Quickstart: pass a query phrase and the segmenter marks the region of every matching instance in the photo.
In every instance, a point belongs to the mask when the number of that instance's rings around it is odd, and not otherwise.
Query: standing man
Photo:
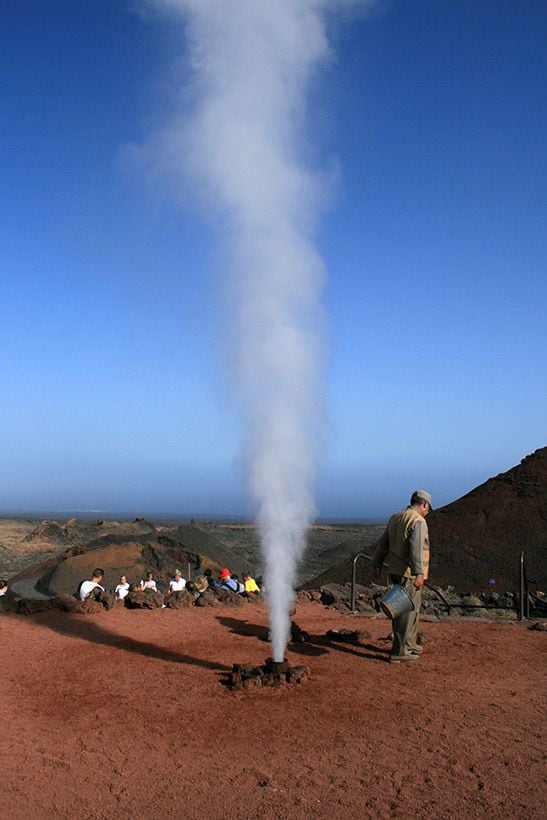
[[[386,557],[389,576],[392,583],[400,584],[412,600],[415,609],[393,619],[393,643],[390,661],[393,663],[418,661],[423,648],[417,642],[419,613],[421,604],[422,590],[429,571],[429,538],[426,517],[431,510],[431,495],[423,490],[417,490],[412,493],[409,507],[392,515],[373,555],[372,568],[376,575],[380,575],[381,567]]]

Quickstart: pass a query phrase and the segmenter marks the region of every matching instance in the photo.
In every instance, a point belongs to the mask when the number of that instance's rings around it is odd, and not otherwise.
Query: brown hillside
[[[437,583],[452,584],[459,588],[487,588],[489,578],[495,579],[497,587],[514,588],[518,582],[519,554],[524,550],[530,582],[539,589],[547,588],[547,446],[522,459],[519,465],[490,479],[458,500],[433,512],[429,518],[429,524],[432,548],[432,572]]]
[[[497,590],[518,589],[520,554],[524,550],[528,576],[532,589],[547,589],[547,448],[541,448],[525,458],[519,465],[490,479],[461,498],[431,513],[428,519],[432,552],[431,569],[431,583],[444,586],[452,585],[459,591],[478,591],[487,589],[491,578],[495,579]],[[344,583],[351,579],[351,557],[304,584],[309,589],[331,583]],[[357,580],[361,585],[370,583],[370,570],[368,562],[360,561],[357,567]],[[372,546],[364,550],[369,554],[374,550]]]
[[[228,549],[223,543],[198,527],[185,525],[172,529],[135,534],[135,528],[118,526],[117,530],[101,536],[88,543],[70,547],[47,561],[26,569],[11,580],[18,580],[23,577],[41,576],[37,586],[42,591],[57,594],[73,594],[83,579],[89,578],[94,567],[100,566],[105,572],[104,583],[107,588],[114,588],[121,574],[126,574],[130,582],[139,581],[147,570],[152,571],[157,582],[165,589],[176,568],[180,568],[184,577],[188,577],[189,564],[192,577],[208,568],[215,570],[221,566],[227,566],[234,572],[241,574],[250,570],[249,564]]]

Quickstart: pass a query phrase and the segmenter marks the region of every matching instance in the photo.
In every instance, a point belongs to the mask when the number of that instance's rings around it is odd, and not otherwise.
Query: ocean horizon
[[[218,523],[229,523],[251,525],[256,523],[252,516],[240,514],[208,513],[192,513],[170,512],[143,510],[116,510],[85,508],[59,508],[35,509],[8,508],[0,510],[0,518],[4,519],[13,518],[64,520],[74,517],[83,520],[91,520],[126,521],[142,518],[159,523],[188,523],[192,520],[196,521]],[[382,516],[370,517],[336,516],[320,516],[311,524],[316,526],[353,524],[360,525],[372,525],[384,523],[386,519]]]

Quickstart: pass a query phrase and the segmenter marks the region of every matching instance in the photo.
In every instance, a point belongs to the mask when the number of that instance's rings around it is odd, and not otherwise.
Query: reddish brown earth
[[[122,608],[87,616],[52,611],[30,617],[0,615],[3,657],[0,690],[2,816],[10,820],[87,817],[290,818],[543,818],[545,809],[544,767],[545,657],[547,633],[529,630],[526,623],[439,621],[422,623],[425,650],[420,662],[408,666],[387,664],[389,622],[341,614],[314,603],[298,604],[297,622],[311,634],[311,643],[294,645],[287,653],[291,664],[308,664],[312,675],[300,686],[232,692],[220,683],[233,662],[263,663],[268,654],[266,609],[262,604],[246,608],[128,611]],[[367,629],[373,637],[362,647],[327,642],[327,629]]]
[[[428,518],[432,551],[432,572],[437,583],[454,585],[459,590],[480,590],[486,588],[489,578],[495,578],[498,589],[518,589],[520,554],[524,551],[528,576],[532,589],[547,589],[547,447],[543,447],[523,459],[520,464],[490,479],[461,498],[433,512]]]

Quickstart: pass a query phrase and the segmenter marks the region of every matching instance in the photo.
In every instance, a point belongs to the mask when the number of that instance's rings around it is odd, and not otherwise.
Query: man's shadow
[[[309,635],[309,640],[303,643],[295,642],[290,643],[290,650],[298,654],[307,655],[313,655],[324,654],[330,650],[334,650],[343,653],[356,656],[364,660],[373,660],[386,661],[389,659],[383,654],[386,650],[380,648],[372,644],[351,644],[334,641],[325,635]]]
[[[233,633],[248,637],[256,637],[264,642],[269,643],[269,627],[250,623],[246,621],[224,616],[217,616],[217,619],[222,625],[227,627]],[[305,654],[309,656],[315,656],[325,654],[327,650],[321,649],[310,644],[299,644],[299,646],[307,646],[306,650],[302,650],[300,654]],[[295,648],[295,643],[289,642],[287,649],[289,652]]]
[[[352,645],[331,640],[326,636],[308,634],[308,639],[302,642],[296,641],[289,641],[287,650],[296,654],[311,657],[326,654],[332,649],[368,660],[377,660],[386,661],[390,659],[384,655],[390,651],[371,644],[360,644]],[[232,632],[245,637],[256,637],[265,642],[269,642],[269,628],[264,626],[250,623],[244,620],[223,616],[217,616],[217,620]]]
[[[184,654],[124,635],[120,635],[111,632],[92,621],[84,620],[85,616],[80,616],[76,619],[66,613],[53,613],[51,620],[40,615],[30,616],[34,622],[40,626],[51,630],[65,636],[77,638],[94,643],[164,661],[202,667],[212,670],[223,671],[230,671],[231,667],[221,663]]]
[[[260,640],[268,643],[269,627],[247,622],[247,621],[225,616],[217,616],[216,619],[219,623],[229,629],[233,634],[237,634],[246,637],[255,637],[260,639]]]

